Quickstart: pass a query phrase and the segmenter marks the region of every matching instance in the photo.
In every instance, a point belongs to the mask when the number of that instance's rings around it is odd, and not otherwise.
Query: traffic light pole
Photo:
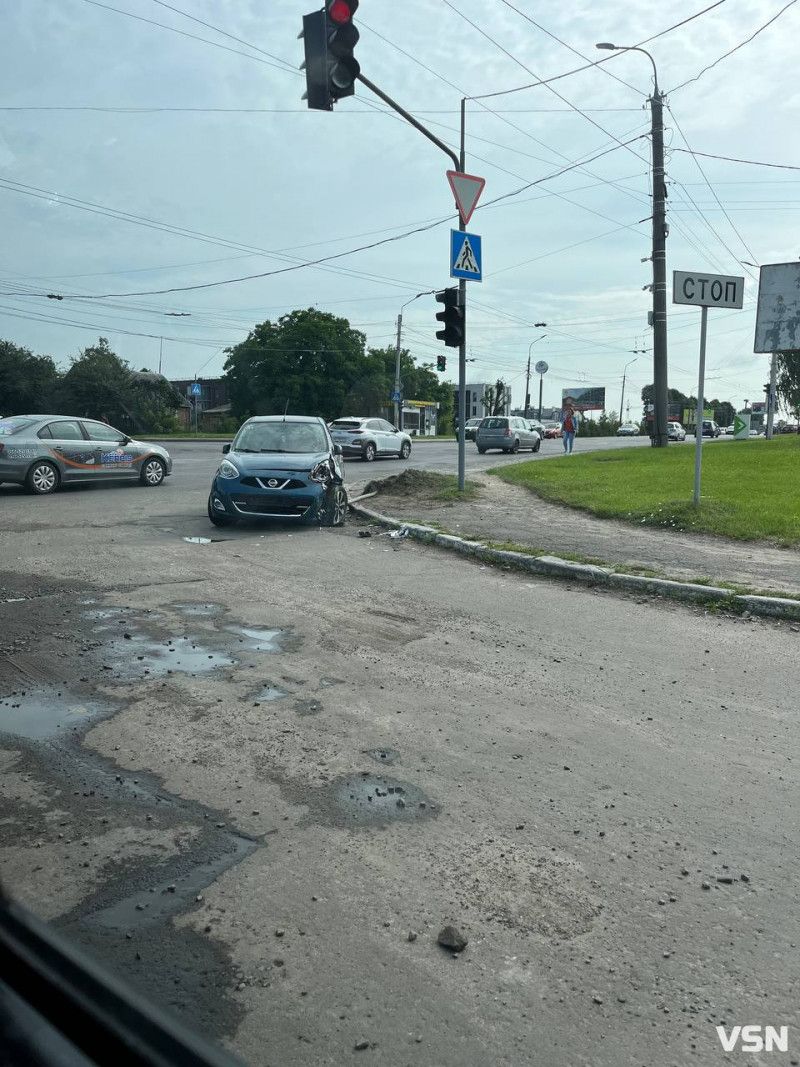
[[[463,321],[464,327],[459,352],[458,418],[458,488],[462,493],[465,489],[465,442],[466,404],[466,280],[462,278],[459,282],[459,305],[463,311]],[[461,99],[460,146],[460,154],[456,169],[465,174],[465,112],[466,98]],[[459,212],[459,231],[465,232],[466,226]]]
[[[359,73],[356,78],[371,91],[439,148],[451,159],[456,170],[463,173],[465,168],[465,116],[466,98],[461,99],[460,152],[458,156],[443,142],[393,99],[363,74]],[[466,329],[459,347],[458,425],[458,487],[461,492],[465,489],[465,443],[464,430],[466,417]],[[459,297],[459,305],[463,310],[465,324],[466,320],[466,281],[460,278],[458,287]],[[459,215],[459,230],[465,233],[466,227]]]

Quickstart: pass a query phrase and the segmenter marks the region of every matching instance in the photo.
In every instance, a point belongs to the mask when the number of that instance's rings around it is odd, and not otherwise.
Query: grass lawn
[[[509,483],[523,486],[545,499],[583,509],[602,517],[611,517],[637,524],[695,530],[734,538],[770,540],[786,546],[800,545],[800,436],[783,436],[775,439],[704,443],[700,508],[697,512],[692,505],[695,447],[669,445],[668,449],[631,449],[567,456],[493,469],[489,472]]]

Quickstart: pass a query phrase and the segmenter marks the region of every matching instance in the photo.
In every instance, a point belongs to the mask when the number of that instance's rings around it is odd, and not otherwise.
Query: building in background
[[[494,389],[496,383],[474,383],[466,385],[466,418],[485,417],[488,413],[484,400],[487,390]],[[509,414],[511,407],[511,388],[507,389],[503,410],[503,414]],[[458,389],[454,389],[454,409],[456,422],[458,415],[458,406],[459,400]]]
[[[185,398],[187,398],[192,406],[192,421],[194,421],[194,406],[196,405],[197,422],[203,424],[204,428],[211,429],[213,425],[231,414],[231,405],[227,382],[223,377],[190,379],[170,380],[170,384]],[[191,394],[193,385],[200,385],[200,391],[198,395]]]

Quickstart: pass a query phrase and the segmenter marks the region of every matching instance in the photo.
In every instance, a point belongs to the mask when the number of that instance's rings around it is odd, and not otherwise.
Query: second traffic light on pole
[[[306,91],[304,95],[309,109],[332,110],[334,103],[340,99],[354,94],[354,83],[360,71],[360,66],[352,53],[361,35],[353,23],[353,17],[358,7],[359,0],[326,0],[324,9],[304,16],[301,36],[304,40],[305,61],[301,69],[305,68],[306,80]]]
[[[456,348],[465,342],[465,309],[459,303],[459,288],[451,287],[435,294],[436,301],[444,305],[444,309],[436,314],[436,318],[444,327],[435,334],[437,339],[443,341],[446,346]]]

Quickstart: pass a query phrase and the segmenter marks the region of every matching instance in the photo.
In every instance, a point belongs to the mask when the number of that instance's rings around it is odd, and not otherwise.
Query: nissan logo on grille
[[[278,486],[279,483],[277,479],[273,478],[272,478],[267,481],[268,486],[273,488]]]

